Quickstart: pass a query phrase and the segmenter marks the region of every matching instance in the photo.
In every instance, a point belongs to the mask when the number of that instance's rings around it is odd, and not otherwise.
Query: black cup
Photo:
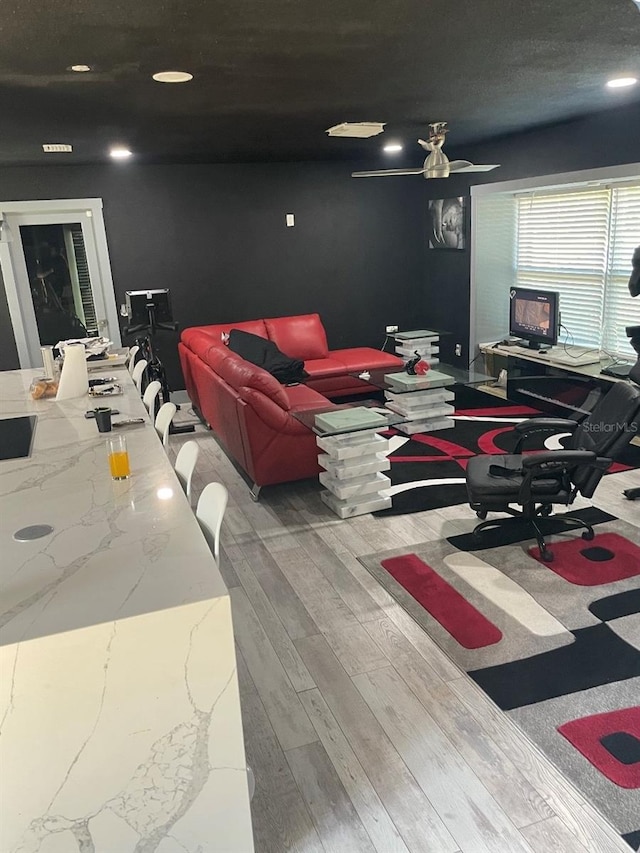
[[[95,418],[99,432],[103,433],[111,431],[112,427],[111,418],[112,412],[111,408],[105,407],[100,407],[95,409]]]

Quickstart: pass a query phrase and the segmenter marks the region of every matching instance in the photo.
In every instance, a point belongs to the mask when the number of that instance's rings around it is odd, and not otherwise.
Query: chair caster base
[[[595,535],[594,531],[590,528],[591,529],[587,530],[581,534],[582,538],[587,541],[591,541],[594,539]]]
[[[545,562],[552,562],[554,558],[554,556],[552,552],[547,549],[543,549],[540,553],[541,558]]]

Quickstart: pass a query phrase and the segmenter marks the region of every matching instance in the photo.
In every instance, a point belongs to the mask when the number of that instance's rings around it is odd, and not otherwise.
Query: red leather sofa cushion
[[[378,369],[387,369],[391,371],[395,369],[402,369],[402,359],[395,355],[368,347],[354,347],[352,348],[336,350],[331,351],[331,359],[344,365],[346,372],[351,372]]]
[[[346,371],[344,363],[335,359],[332,356],[328,358],[320,358],[308,360],[304,362],[305,369],[311,378],[318,377],[327,377],[344,375]]]
[[[247,388],[255,389],[276,403],[281,409],[288,410],[288,398],[283,386],[270,374],[261,368],[248,362],[231,352],[226,351],[227,357],[219,359],[215,369],[219,376],[235,389],[240,390]]]
[[[290,317],[265,319],[264,323],[270,340],[274,342],[281,351],[291,358],[297,358],[306,362],[307,360],[324,358],[328,357],[328,345],[325,331],[319,315],[315,313]]]

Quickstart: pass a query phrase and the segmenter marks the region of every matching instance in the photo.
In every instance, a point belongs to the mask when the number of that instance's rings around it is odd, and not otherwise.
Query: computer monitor
[[[559,309],[559,293],[554,291],[538,290],[516,287],[511,287],[510,292],[510,311],[509,334],[526,342],[531,349],[538,349],[542,346],[553,346],[558,342],[560,320]]]
[[[147,326],[153,322],[154,325],[173,322],[173,318],[169,293],[169,289],[155,289],[151,290],[125,291],[126,307],[128,318],[128,323],[130,327]]]

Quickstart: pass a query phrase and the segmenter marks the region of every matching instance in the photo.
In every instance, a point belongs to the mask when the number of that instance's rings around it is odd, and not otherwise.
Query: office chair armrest
[[[515,425],[514,430],[519,436],[513,452],[516,454],[520,453],[524,444],[526,439],[531,435],[542,433],[546,433],[569,432],[573,433],[578,426],[578,422],[570,419],[556,418],[548,418],[541,417],[537,418],[532,418]]]
[[[562,450],[534,454],[522,458],[522,470],[524,475],[519,494],[518,502],[522,504],[529,503],[532,499],[532,482],[538,479],[544,479],[550,476],[559,475],[569,475],[573,468],[577,466],[585,466],[607,470],[613,460],[596,456],[595,452],[582,450]],[[566,488],[570,488],[570,483],[565,483]]]
[[[596,454],[592,451],[580,450],[561,450],[559,451],[550,451],[532,454],[522,458],[522,466],[525,471],[540,468],[546,471],[551,471],[567,469],[578,464],[586,464],[595,463],[597,460]]]

